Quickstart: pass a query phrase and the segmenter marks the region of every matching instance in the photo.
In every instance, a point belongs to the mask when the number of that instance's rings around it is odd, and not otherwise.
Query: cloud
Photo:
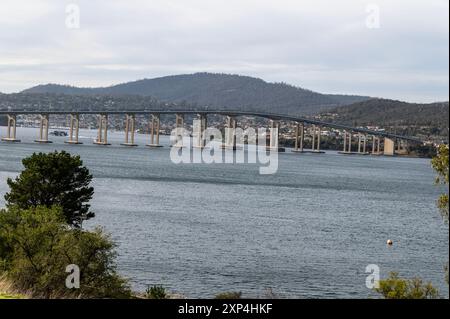
[[[381,0],[373,1],[380,9],[380,29],[370,29],[366,27],[367,6],[371,1],[349,0],[336,1],[328,0],[305,1],[291,0],[133,0],[129,1],[89,0],[56,1],[46,0],[6,0],[0,7],[0,91],[9,92],[18,91],[33,85],[50,82],[86,86],[103,86],[143,78],[202,71],[236,73],[260,77],[268,81],[282,81],[322,92],[363,94],[416,101],[448,100],[448,0],[417,1],[399,0],[395,1]],[[66,6],[71,2],[80,7],[80,29],[68,29],[65,24]]]

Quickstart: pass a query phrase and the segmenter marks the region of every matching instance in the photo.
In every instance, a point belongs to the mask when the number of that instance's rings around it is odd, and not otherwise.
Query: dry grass
[[[11,282],[3,276],[0,275],[0,299],[26,299],[30,297],[26,294],[21,293],[15,290]]]

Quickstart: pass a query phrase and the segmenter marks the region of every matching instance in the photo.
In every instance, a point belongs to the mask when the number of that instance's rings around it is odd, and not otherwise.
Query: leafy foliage
[[[432,159],[431,163],[433,168],[434,168],[438,175],[436,178],[436,184],[443,184],[448,185],[449,181],[449,145],[440,145],[438,151],[438,155]],[[442,194],[438,200],[438,206],[441,212],[444,219],[448,224],[449,214],[449,196],[447,191],[447,194]]]
[[[410,279],[403,279],[399,278],[398,273],[392,272],[388,279],[380,280],[379,287],[374,290],[381,294],[384,298],[389,299],[434,299],[439,297],[438,290],[429,283],[424,284],[422,280],[418,278]]]
[[[236,292],[232,291],[230,292],[226,292],[220,293],[215,296],[215,299],[241,299],[242,295],[242,293],[240,292]]]
[[[65,223],[65,217],[60,207],[54,206],[50,208],[42,206],[23,210],[15,207],[0,211],[0,241],[2,245],[0,252],[0,258],[3,262],[4,267],[3,271],[19,291],[25,291],[38,298],[74,297],[97,298],[130,298],[130,291],[125,280],[117,275],[114,262],[115,255],[113,242],[99,229],[89,232],[71,228]],[[66,265],[76,264],[81,271],[79,289],[68,289],[65,285],[65,280],[68,275],[65,271]]]
[[[64,151],[59,152],[55,152],[47,154],[42,153],[34,154],[29,157],[21,160],[25,168],[18,177],[14,179],[8,178],[7,182],[11,190],[5,196],[7,207],[11,207],[16,206],[22,209],[26,209],[40,206],[51,207],[55,205],[61,206],[67,223],[76,227],[81,227],[83,220],[94,217],[94,213],[89,211],[90,205],[86,203],[92,198],[94,191],[93,187],[89,187],[92,177],[88,169],[84,166],[79,156],[72,156],[68,153]]]
[[[160,285],[154,285],[156,286],[148,287],[146,290],[146,295],[148,299],[164,299],[168,296],[164,287]]]

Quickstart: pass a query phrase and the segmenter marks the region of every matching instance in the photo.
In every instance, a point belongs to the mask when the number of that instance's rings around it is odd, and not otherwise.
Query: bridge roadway
[[[363,128],[354,127],[334,123],[330,123],[322,121],[295,116],[271,113],[265,113],[249,111],[217,110],[140,110],[116,111],[102,110],[94,111],[90,110],[84,111],[28,111],[24,110],[6,111],[0,111],[0,115],[55,115],[86,114],[96,115],[107,114],[137,115],[166,114],[179,114],[200,115],[205,116],[209,114],[238,117],[239,116],[251,116],[265,118],[278,121],[290,121],[298,123],[302,123],[343,130],[358,133],[401,140],[410,142],[421,143],[423,142],[419,139],[412,137],[395,134],[382,131],[376,131]]]

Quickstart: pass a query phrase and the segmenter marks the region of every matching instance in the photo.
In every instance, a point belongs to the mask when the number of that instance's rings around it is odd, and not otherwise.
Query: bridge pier
[[[343,153],[347,152],[346,151],[347,145],[347,133],[348,132],[344,131],[344,135],[343,148]]]
[[[197,114],[198,119],[194,121],[193,132],[193,138],[194,140],[193,147],[201,149],[205,148],[206,142],[205,138],[205,134],[207,127],[207,115],[202,113],[198,113],[200,114]]]
[[[406,142],[401,139],[397,139],[397,154],[400,155],[406,155],[408,154],[408,150],[406,146],[405,147]]]
[[[382,155],[382,152],[380,150],[380,138],[376,136],[372,136],[372,150],[371,155]]]
[[[392,139],[385,137],[384,140],[384,147],[383,154],[387,156],[394,156],[395,154],[394,142]]]
[[[40,143],[51,143],[53,142],[48,140],[49,128],[49,114],[41,114],[40,117],[40,122],[39,139],[35,140],[35,142]]]
[[[230,149],[235,150],[237,149],[236,142],[236,132],[237,122],[235,117],[233,116],[228,115],[227,118],[227,126],[225,129],[225,141],[223,145],[221,147],[225,149]]]
[[[366,153],[367,136],[360,133],[358,133],[358,154],[361,155],[368,155],[367,151]]]
[[[284,152],[286,148],[280,147],[279,146],[279,134],[280,122],[276,120],[270,120],[269,139],[269,146],[268,148],[266,144],[266,150],[276,152]]]
[[[301,123],[296,122],[295,131],[295,143],[293,152],[299,153],[303,153],[304,151],[304,123],[299,124]]]
[[[145,146],[152,147],[161,147],[163,146],[159,144],[160,128],[160,115],[158,114],[152,114],[151,124],[150,133],[150,143]]]
[[[64,142],[64,143],[73,144],[81,144],[83,143],[79,142],[79,114],[70,114],[70,118],[69,120],[70,124],[69,129],[69,140]]]
[[[320,126],[312,125],[312,147],[311,152],[314,153],[325,153],[322,151],[320,151],[321,135],[321,128]],[[317,134],[317,138],[316,136]]]
[[[339,152],[339,154],[350,155],[350,154],[354,154],[352,151],[352,133],[350,132],[344,131],[344,138],[343,147],[343,151]]]
[[[358,133],[358,153],[361,153],[361,137],[362,137],[360,133]]]
[[[135,114],[126,114],[125,125],[125,142],[120,145],[127,146],[137,146],[134,141],[135,141]]]
[[[8,114],[7,117],[8,126],[7,127],[7,136],[1,139],[2,141],[13,142],[19,142],[21,141],[16,138],[16,115],[13,114],[13,115]]]
[[[183,148],[184,126],[184,114],[181,114],[177,113],[176,116],[176,121],[175,126],[176,124],[175,131],[176,139],[174,144],[171,146],[174,147]]]
[[[101,145],[110,145],[108,142],[107,138],[108,126],[108,114],[99,114],[98,117],[98,131],[97,138],[94,142],[94,144]]]

